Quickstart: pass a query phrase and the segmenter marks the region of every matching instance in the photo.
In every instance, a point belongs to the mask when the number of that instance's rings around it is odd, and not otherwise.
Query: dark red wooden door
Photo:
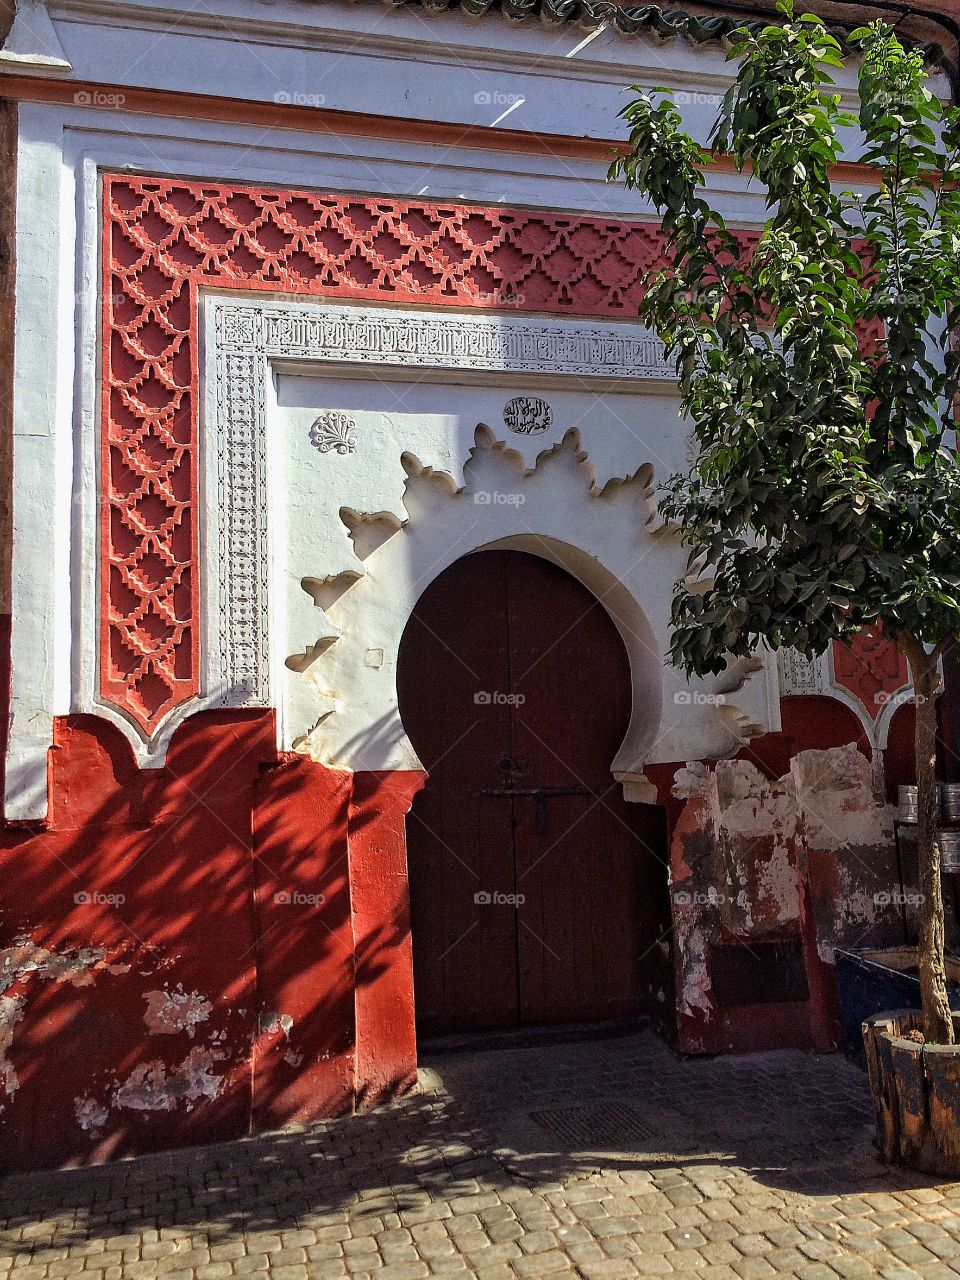
[[[609,770],[630,718],[630,666],[620,636],[604,609],[581,583],[549,562],[522,552],[492,551],[467,556],[441,575],[422,596],[405,632],[399,654],[398,685],[401,718],[430,778],[408,817],[408,851],[418,1026],[422,1034],[655,1015],[671,1005],[666,848],[660,810],[626,803]]]

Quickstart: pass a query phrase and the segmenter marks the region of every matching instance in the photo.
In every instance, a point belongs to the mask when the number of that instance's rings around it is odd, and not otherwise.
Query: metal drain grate
[[[530,1112],[531,1119],[542,1129],[565,1145],[575,1148],[619,1150],[627,1146],[648,1142],[652,1139],[662,1140],[663,1134],[650,1120],[624,1104],[598,1104],[586,1106]]]

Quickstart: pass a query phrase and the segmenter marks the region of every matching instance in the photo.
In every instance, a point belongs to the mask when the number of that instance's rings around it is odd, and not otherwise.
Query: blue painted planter
[[[916,972],[916,949],[909,947],[856,949],[839,949],[835,951],[843,1050],[846,1057],[862,1069],[866,1069],[862,1028],[863,1021],[870,1016],[891,1009],[919,1009],[921,1005],[919,978]],[[951,1008],[960,1011],[960,959],[947,957],[948,990]]]

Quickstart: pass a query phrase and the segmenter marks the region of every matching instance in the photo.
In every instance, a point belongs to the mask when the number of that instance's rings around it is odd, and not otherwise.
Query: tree
[[[698,453],[690,473],[667,481],[661,508],[689,549],[688,574],[674,589],[672,659],[697,675],[722,670],[730,656],[749,656],[759,644],[794,647],[810,658],[878,621],[907,656],[916,702],[916,773],[919,791],[920,970],[925,1036],[930,1042],[954,1042],[944,974],[944,931],[935,775],[939,659],[960,629],[960,484],[953,419],[960,372],[960,111],[944,107],[927,88],[923,57],[879,22],[851,33],[847,53],[813,14],[796,17],[785,0],[780,22],[736,36],[737,77],[720,106],[707,151],[683,130],[681,117],[666,90],[642,91],[621,113],[630,128],[628,148],[611,165],[610,175],[649,199],[661,218],[669,266],[653,280],[640,309],[676,361],[683,411],[693,423]],[[765,189],[767,217],[758,238],[737,237],[704,197],[704,170],[720,152]],[[837,191],[834,166],[845,158],[840,132],[861,140],[860,160],[876,177],[858,193]],[[832,71],[858,63],[859,117],[844,112]]]

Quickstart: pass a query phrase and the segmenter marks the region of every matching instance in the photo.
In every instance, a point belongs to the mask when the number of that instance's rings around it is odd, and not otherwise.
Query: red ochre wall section
[[[203,713],[188,720],[174,736],[164,769],[139,770],[124,736],[102,719],[78,716],[58,721],[51,759],[51,815],[45,829],[0,832],[0,1170],[24,1170],[242,1136],[256,1130],[339,1113],[404,1092],[416,1081],[412,970],[405,886],[404,815],[422,781],[421,773],[347,774],[298,757],[277,757],[273,712]]]
[[[175,733],[163,769],[140,770],[121,731],[96,716],[59,719],[50,760],[51,817],[45,827],[0,830],[0,1171],[50,1167],[223,1139],[350,1111],[401,1095],[417,1080],[411,933],[407,897],[405,817],[425,777],[421,772],[349,773],[328,769],[299,755],[278,755],[272,711],[198,712]],[[810,991],[806,1003],[731,1007],[705,1018],[684,1008],[684,983],[680,982],[679,1047],[695,1052],[793,1047],[829,1049],[837,1044],[833,972],[818,954],[816,920],[821,897],[835,898],[831,855],[810,855],[799,924]],[[818,700],[799,717],[788,713],[789,741],[760,740],[748,750],[757,760],[851,741]],[[671,798],[675,881],[700,842],[711,843],[709,814]],[[683,910],[675,910],[674,950],[681,961],[692,944]],[[650,769],[665,798],[670,793],[678,765]],[[770,937],[785,932],[771,917]]]
[[[837,765],[828,761],[827,752],[854,746],[863,758],[861,778],[850,781],[846,802],[852,813],[876,804],[871,785],[868,738],[854,712],[831,696],[796,696],[782,699],[782,731],[753,740],[736,758],[770,784],[755,786],[755,803],[770,814],[769,829],[746,835],[717,830],[718,817],[705,795],[679,799],[674,790],[678,765],[653,766],[647,770],[670,817],[673,908],[673,948],[677,987],[677,1046],[691,1053],[751,1052],[791,1047],[829,1052],[840,1045],[839,1007],[832,947],[901,945],[904,941],[900,908],[893,904],[876,908],[872,919],[859,920],[860,900],[878,899],[900,889],[898,858],[889,839],[869,848],[813,848],[809,834],[798,840],[773,820],[778,808],[777,795],[801,752],[822,753],[825,776]],[[739,945],[747,949],[767,943],[791,942],[801,952],[809,998],[789,1001],[719,1005],[712,984],[715,949]],[[894,714],[884,755],[887,801],[895,801],[897,784],[913,780],[913,708],[907,703]],[[769,887],[772,867],[782,877],[784,857],[792,870],[797,912],[784,912]],[[734,894],[750,905],[746,915],[729,905]],[[709,899],[727,894],[726,907],[719,908]],[[905,889],[911,890],[911,869],[905,864]],[[944,700],[940,716],[945,721],[950,709]]]

